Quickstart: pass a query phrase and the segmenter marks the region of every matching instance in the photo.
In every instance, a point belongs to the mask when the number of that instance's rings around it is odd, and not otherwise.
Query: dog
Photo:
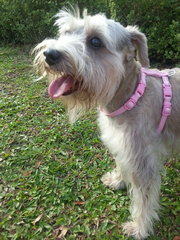
[[[179,151],[180,141],[180,69],[176,68],[161,71],[149,69],[148,49],[146,36],[135,26],[124,26],[102,14],[90,15],[84,10],[82,19],[79,10],[67,10],[63,9],[57,14],[55,24],[58,28],[58,35],[56,39],[46,39],[37,45],[34,50],[35,55],[34,64],[38,72],[50,80],[48,91],[52,99],[61,99],[67,107],[67,111],[71,122],[75,121],[88,110],[97,107],[99,112],[98,119],[102,140],[113,155],[116,163],[116,168],[102,177],[102,182],[107,186],[113,189],[127,188],[131,199],[130,213],[132,218],[123,225],[123,231],[127,236],[131,236],[137,239],[144,239],[153,233],[153,221],[158,219],[159,197],[161,178],[161,172],[163,168],[163,160],[172,150]]]

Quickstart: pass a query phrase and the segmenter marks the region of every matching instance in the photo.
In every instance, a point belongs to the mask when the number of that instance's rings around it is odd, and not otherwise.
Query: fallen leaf
[[[40,164],[41,166],[42,161],[39,161],[35,163],[35,167],[36,169],[39,168]]]
[[[180,240],[180,236],[175,236],[173,240]]]
[[[10,146],[15,140],[16,136],[16,133],[11,140],[9,142]]]
[[[96,227],[98,230],[100,223],[99,219],[96,219],[95,222]]]
[[[68,230],[69,229],[65,226],[63,225],[57,228],[53,231],[56,238],[59,239],[65,239],[65,235],[67,234]]]
[[[58,238],[62,238],[65,237],[66,234],[68,230],[68,228],[64,226],[61,226],[61,232],[58,236]]]
[[[80,240],[85,240],[86,238],[83,234],[81,237],[80,235]]]
[[[39,222],[43,215],[44,214],[40,214],[32,223],[34,225],[38,222]]]
[[[84,205],[86,203],[82,201],[76,201],[75,200],[74,205]]]
[[[28,171],[22,171],[24,170],[21,171],[23,176],[27,176],[31,175],[32,170]]]

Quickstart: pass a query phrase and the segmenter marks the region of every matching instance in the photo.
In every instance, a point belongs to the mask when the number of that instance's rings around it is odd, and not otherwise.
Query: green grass
[[[91,240],[128,239],[122,235],[122,223],[126,221],[128,217],[129,198],[125,191],[113,191],[104,187],[100,180],[101,176],[113,167],[114,163],[110,155],[100,142],[98,130],[96,124],[96,113],[88,114],[71,126],[68,122],[64,109],[60,103],[52,101],[47,95],[47,83],[43,81],[35,82],[36,77],[31,66],[32,60],[28,48],[16,47],[1,47],[0,52],[0,177],[0,240],[13,239],[32,240],[69,239],[81,240],[86,239]],[[166,167],[166,175],[163,181],[161,197],[162,208],[160,214],[160,222],[155,223],[155,236],[148,238],[152,240],[169,240],[178,234],[178,212],[179,208],[178,201],[178,162],[179,156],[175,156],[174,159],[170,159]]]

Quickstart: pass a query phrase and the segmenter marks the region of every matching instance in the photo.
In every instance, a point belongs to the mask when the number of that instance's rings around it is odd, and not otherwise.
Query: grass
[[[113,191],[104,187],[99,178],[107,171],[111,169],[114,164],[110,155],[100,142],[98,130],[96,124],[96,113],[88,114],[74,125],[70,126],[64,110],[60,103],[50,100],[47,95],[47,83],[42,81],[35,82],[36,77],[31,66],[32,61],[28,48],[12,47],[0,47],[0,157],[0,240],[12,239],[25,240],[42,240],[61,239],[90,240],[129,239],[122,235],[122,223],[126,221],[128,217],[129,199],[125,191]],[[166,175],[163,181],[161,197],[162,208],[160,214],[160,222],[155,223],[155,235],[148,238],[152,240],[169,240],[178,235],[178,224],[180,220],[178,216],[179,207],[178,196],[178,162],[179,156],[169,160],[166,166]]]

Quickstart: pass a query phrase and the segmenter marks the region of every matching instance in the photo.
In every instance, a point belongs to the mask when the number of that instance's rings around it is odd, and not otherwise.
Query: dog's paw
[[[129,236],[133,237],[138,240],[142,240],[146,239],[149,235],[148,233],[144,231],[145,230],[141,228],[136,222],[130,221],[131,222],[127,222],[123,224],[123,233],[128,236],[131,237]]]
[[[114,172],[109,172],[102,176],[101,180],[103,183],[105,185],[111,188],[112,189],[122,189],[126,188],[126,185],[124,181],[113,171]]]

